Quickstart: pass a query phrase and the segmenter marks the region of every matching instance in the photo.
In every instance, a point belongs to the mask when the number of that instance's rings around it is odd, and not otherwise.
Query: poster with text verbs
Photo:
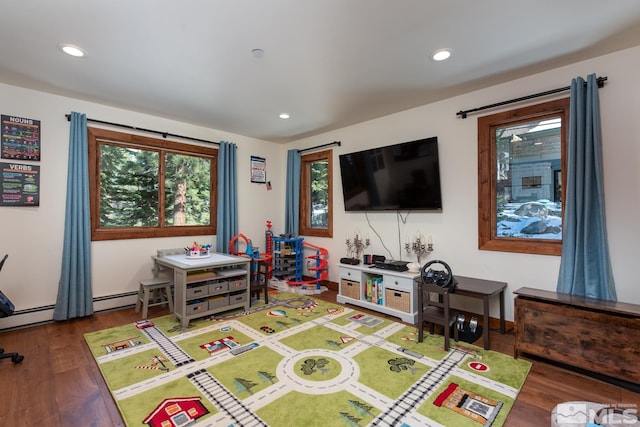
[[[1,145],[1,157],[2,159],[40,161],[40,121],[32,119],[18,117],[7,115],[1,115],[2,136]]]
[[[40,167],[36,165],[0,162],[1,173],[0,180],[1,195],[0,206],[39,206],[39,197]]]

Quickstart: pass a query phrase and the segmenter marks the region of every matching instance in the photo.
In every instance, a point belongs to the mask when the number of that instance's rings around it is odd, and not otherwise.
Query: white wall
[[[274,228],[283,229],[284,177],[281,151],[282,145],[182,123],[97,104],[7,85],[0,84],[0,113],[41,120],[41,162],[22,162],[40,166],[40,207],[0,207],[0,257],[6,253],[10,256],[0,274],[0,288],[20,310],[44,307],[55,304],[60,274],[64,225],[69,124],[64,115],[74,111],[86,113],[87,117],[213,141],[227,140],[238,145],[239,230],[263,247],[266,220],[273,220]],[[195,240],[215,244],[215,236],[143,239],[116,241],[92,242],[92,278],[94,298],[137,291],[139,280],[151,276],[151,256],[160,248],[183,247]],[[256,155],[267,159],[267,179],[271,181],[274,190],[267,191],[265,184],[250,184],[250,155]],[[13,326],[52,319],[52,310],[47,310],[33,314],[21,314],[0,320],[0,329]],[[123,300],[96,304],[96,309],[136,301],[133,297]],[[146,136],[162,138],[147,132]]]
[[[19,311],[55,304],[61,261],[69,125],[64,115],[72,111],[86,113],[88,117],[211,140],[230,140],[238,145],[240,231],[263,247],[266,220],[273,220],[273,232],[278,234],[284,231],[284,181],[287,149],[312,147],[336,140],[342,141],[342,147],[334,147],[334,239],[314,238],[305,239],[330,250],[330,280],[338,281],[336,264],[341,256],[346,256],[345,237],[357,230],[372,237],[372,245],[367,252],[414,261],[399,249],[405,237],[418,231],[432,236],[435,250],[429,259],[443,259],[458,274],[508,282],[507,319],[513,319],[512,291],[524,286],[555,290],[560,257],[484,251],[477,250],[477,114],[463,120],[455,116],[457,111],[569,85],[571,78],[595,73],[610,78],[600,93],[603,137],[607,224],[613,268],[619,301],[640,303],[640,294],[636,274],[636,244],[640,239],[640,227],[636,218],[640,208],[640,155],[636,126],[640,111],[640,85],[635,72],[640,66],[640,51],[638,47],[525,78],[302,140],[285,146],[78,100],[0,84],[1,113],[41,120],[42,149],[41,172],[40,207],[0,207],[0,254],[9,253],[10,257],[0,275],[0,289],[9,296]],[[338,154],[430,136],[439,137],[444,208],[442,213],[344,213]],[[135,291],[139,280],[150,275],[151,255],[159,248],[183,246],[194,238],[169,238],[102,242],[92,243],[94,298]],[[251,154],[267,158],[267,179],[272,182],[273,190],[249,182],[249,161]],[[51,311],[39,313],[0,319],[0,329],[51,318]],[[461,300],[458,305],[479,313],[482,307],[474,300]],[[492,304],[492,316],[497,316],[497,305]]]
[[[466,119],[457,118],[456,112],[569,85],[573,77],[592,74],[609,77],[605,87],[599,91],[604,149],[604,164],[607,224],[612,262],[619,301],[640,303],[640,288],[637,277],[636,245],[640,238],[640,221],[636,218],[640,208],[640,181],[638,167],[640,160],[637,131],[640,114],[640,82],[635,71],[640,67],[640,47],[637,47],[442,101],[302,140],[288,146],[302,148],[339,140],[343,146],[334,148],[334,239],[306,238],[311,242],[328,248],[331,254],[330,265],[335,266],[340,257],[347,256],[344,238],[358,230],[363,234],[369,233],[373,243],[367,252],[405,260],[416,261],[399,250],[406,237],[418,231],[432,236],[435,250],[427,260],[444,259],[456,274],[508,282],[506,317],[513,320],[513,291],[524,286],[555,291],[560,261],[560,256],[531,255],[478,250],[477,171],[477,119],[481,114],[471,115]],[[338,155],[367,148],[403,142],[431,136],[438,136],[443,199],[443,213],[368,213],[345,213],[340,178]],[[460,297],[455,305],[481,313],[482,307],[480,302]],[[330,271],[330,280],[338,281],[338,270],[334,267]],[[492,316],[498,317],[497,302],[492,307]],[[492,114],[500,110],[494,109],[484,113]],[[510,109],[523,103],[504,107]]]

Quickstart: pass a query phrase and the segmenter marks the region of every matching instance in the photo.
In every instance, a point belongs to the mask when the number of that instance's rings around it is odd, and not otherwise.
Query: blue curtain
[[[56,303],[53,316],[54,320],[64,320],[93,314],[91,272],[91,242],[88,161],[87,122],[86,115],[72,112],[70,116],[70,129],[65,222],[61,274]]]
[[[287,161],[286,190],[285,209],[285,232],[298,235],[299,227],[299,210],[300,188],[300,174],[301,160],[299,151],[296,149],[288,150]]]
[[[237,190],[237,146],[233,143],[222,141],[219,146],[217,165],[218,171],[218,191],[216,252],[229,253],[228,245],[232,237],[238,234],[238,213]]]
[[[605,203],[603,179],[602,144],[597,80],[594,73],[587,77],[587,83],[580,77],[572,80],[570,100],[570,118],[569,131],[566,200],[564,209],[562,254],[557,288],[558,292],[614,301],[617,299],[609,253],[605,216]]]

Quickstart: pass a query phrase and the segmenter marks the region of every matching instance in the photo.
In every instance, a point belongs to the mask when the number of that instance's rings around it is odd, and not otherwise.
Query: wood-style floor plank
[[[140,320],[140,314],[130,308],[99,313],[87,318],[54,323],[0,333],[0,346],[8,352],[17,351],[26,357],[22,364],[14,365],[8,360],[0,361],[0,380],[3,390],[0,400],[0,419],[11,420],[12,426],[85,427],[103,427],[124,426],[122,419],[85,342],[83,334]],[[608,403],[640,404],[640,394],[580,373],[534,359],[532,369],[510,413],[505,425],[509,427],[530,427],[550,424],[551,411],[558,403],[575,400]],[[490,338],[492,349],[513,356],[513,333],[502,335],[492,330]],[[149,318],[168,314],[167,309],[162,307],[150,307]],[[335,303],[336,291],[329,291],[317,296],[321,299]],[[482,338],[475,345],[482,345]],[[395,318],[374,313],[382,317]]]

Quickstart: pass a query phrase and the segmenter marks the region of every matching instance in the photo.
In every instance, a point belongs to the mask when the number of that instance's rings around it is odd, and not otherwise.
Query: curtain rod
[[[320,148],[321,148],[334,145],[341,146],[341,141],[335,141],[333,142],[317,146],[299,150],[297,151],[300,153],[313,150]]]
[[[212,141],[196,138],[165,132],[142,128],[136,127],[134,126],[99,120],[95,119],[87,118],[87,121],[106,125],[123,128],[150,133],[161,135],[163,138],[172,137],[184,139],[186,140],[202,142],[217,145],[221,144],[218,142]],[[71,118],[70,113],[65,115],[65,116],[69,122]]]
[[[509,100],[476,108],[457,112],[456,115],[460,116],[464,119],[467,118],[467,114],[470,113],[492,108],[513,103],[544,96],[565,91],[570,90],[572,86],[568,86],[560,88],[554,89],[543,92]],[[604,82],[609,78],[605,77],[598,77],[597,82],[598,88],[602,88],[604,86]]]

